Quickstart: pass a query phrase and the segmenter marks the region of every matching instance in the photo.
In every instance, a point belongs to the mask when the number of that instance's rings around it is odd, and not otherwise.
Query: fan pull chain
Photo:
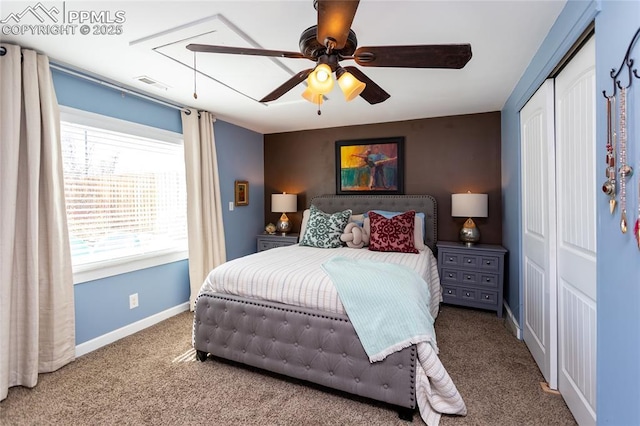
[[[193,95],[194,99],[197,99],[197,81],[196,62],[196,53],[194,50],[193,56],[193,60],[194,80],[194,91]]]

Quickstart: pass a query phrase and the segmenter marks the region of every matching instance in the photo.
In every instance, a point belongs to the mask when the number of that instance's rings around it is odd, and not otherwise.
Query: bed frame
[[[415,345],[394,353],[380,362],[370,363],[347,315],[328,313],[311,309],[217,293],[201,294],[196,301],[194,324],[194,344],[198,360],[206,361],[208,354],[349,393],[394,405],[402,419],[411,420],[416,407],[415,385],[417,353]],[[435,198],[428,195],[381,195],[375,196],[341,195],[324,195],[312,199],[311,203],[323,211],[331,213],[350,208],[356,215],[374,209],[393,211],[414,210],[425,213],[425,242],[434,252],[437,239],[437,211]]]

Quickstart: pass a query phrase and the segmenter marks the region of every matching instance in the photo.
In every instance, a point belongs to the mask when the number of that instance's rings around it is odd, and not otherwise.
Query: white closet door
[[[573,414],[580,425],[596,424],[596,218],[595,103],[597,94],[595,80],[595,42],[594,37],[581,49],[556,78],[556,165],[557,187],[557,241],[559,372],[559,389]]]
[[[520,120],[522,148],[522,184],[523,262],[522,266],[524,286],[524,340],[551,389],[557,389],[557,337],[555,235],[555,172],[554,159],[555,155],[554,136],[554,82],[550,79],[543,84],[520,112]]]

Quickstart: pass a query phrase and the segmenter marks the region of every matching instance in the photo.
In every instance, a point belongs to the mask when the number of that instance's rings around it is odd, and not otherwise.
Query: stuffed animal
[[[351,248],[362,248],[369,244],[369,236],[366,232],[364,228],[359,226],[354,222],[349,222],[340,238],[341,241],[346,242],[347,246]]]

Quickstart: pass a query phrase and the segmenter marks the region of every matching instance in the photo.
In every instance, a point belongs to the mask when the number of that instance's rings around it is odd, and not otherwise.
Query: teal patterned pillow
[[[340,238],[351,216],[352,210],[346,210],[331,214],[326,213],[311,205],[310,208],[310,213],[303,237],[300,243],[301,246],[306,246],[322,248],[335,248],[343,246]]]

